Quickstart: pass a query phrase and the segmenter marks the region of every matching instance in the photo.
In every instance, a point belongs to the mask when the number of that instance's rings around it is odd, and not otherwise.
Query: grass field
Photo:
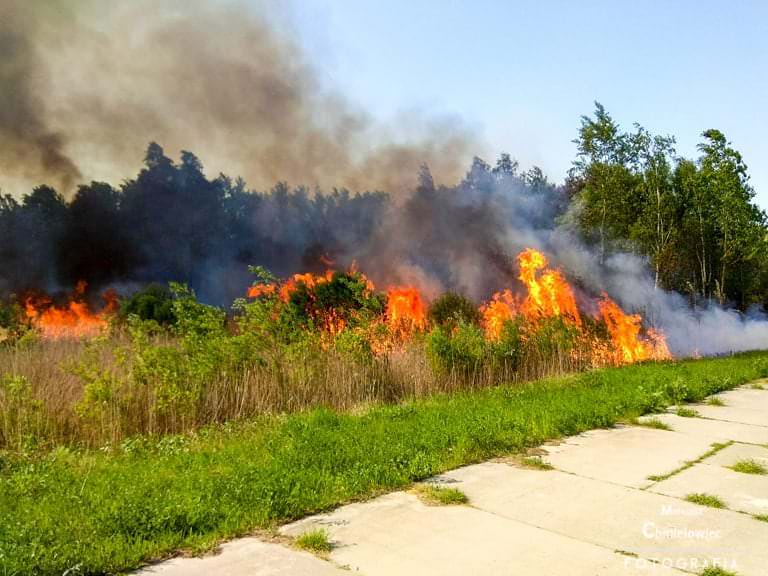
[[[217,541],[261,529],[345,502],[400,488],[450,468],[504,454],[520,452],[545,441],[599,427],[605,427],[675,404],[702,400],[711,394],[768,375],[768,352],[713,359],[635,365],[534,382],[435,396],[393,406],[377,406],[351,414],[320,410],[284,416],[270,416],[202,429],[187,435],[148,440],[137,436],[107,450],[77,450],[62,448],[25,454],[7,453],[0,456],[0,574],[99,574],[123,571],[183,549],[198,551],[213,546]]]

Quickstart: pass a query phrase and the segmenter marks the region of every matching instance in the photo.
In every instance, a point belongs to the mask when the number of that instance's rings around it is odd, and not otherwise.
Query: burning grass
[[[593,304],[599,311],[595,317],[580,313],[575,293],[559,270],[550,269],[545,254],[529,248],[518,256],[520,288],[504,289],[478,308],[458,295],[444,295],[430,307],[414,286],[392,286],[381,292],[358,270],[297,274],[281,282],[260,268],[252,269],[257,277],[246,298],[235,302],[232,313],[198,302],[186,287],[174,284],[164,303],[162,287],[130,302],[118,317],[116,296],[108,293],[102,306],[93,310],[85,300],[85,285],[81,283],[66,305],[57,305],[49,298],[28,296],[24,301],[24,316],[30,329],[13,344],[0,348],[0,447],[21,450],[65,444],[105,445],[117,443],[135,434],[156,435],[187,432],[208,424],[246,418],[265,413],[289,413],[321,406],[339,410],[422,397],[442,392],[477,389],[505,382],[518,382],[586,369],[671,358],[662,335],[642,326],[641,316],[627,314],[605,295]]]

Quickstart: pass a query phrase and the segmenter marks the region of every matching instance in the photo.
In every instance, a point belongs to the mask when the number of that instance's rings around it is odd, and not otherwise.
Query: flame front
[[[581,320],[572,289],[562,275],[560,271],[545,269],[548,263],[544,254],[532,248],[528,248],[519,254],[517,258],[520,269],[519,279],[525,284],[528,293],[522,305],[523,313],[527,318],[534,321],[538,318],[561,316],[568,321],[580,326]],[[538,278],[536,273],[544,269],[543,273]]]
[[[415,332],[424,330],[427,325],[426,308],[419,291],[413,287],[391,287],[387,293],[386,320],[392,333],[398,335],[402,338],[408,337]]]
[[[108,291],[102,296],[106,305],[98,312],[92,312],[87,304],[83,299],[87,286],[84,281],[79,281],[71,299],[66,305],[59,307],[53,304],[52,300],[47,296],[29,297],[25,300],[25,313],[30,322],[39,332],[44,339],[58,339],[92,337],[97,336],[105,331],[109,324],[109,318],[117,310],[118,304],[117,295],[112,291]]]
[[[556,318],[564,323],[575,344],[571,354],[574,358],[593,366],[617,365],[646,360],[661,360],[671,358],[663,333],[650,329],[643,329],[641,316],[634,314],[627,314],[605,294],[597,304],[599,315],[592,321],[585,321],[579,310],[575,293],[560,270],[551,268],[545,255],[536,249],[527,248],[517,255],[519,278],[526,291],[519,295],[508,289],[501,290],[479,308],[481,326],[488,341],[499,342],[504,339],[504,328],[512,321],[516,322],[516,334],[524,341],[530,338],[551,319]],[[371,325],[386,328],[386,335],[370,336],[372,347],[377,353],[385,354],[399,347],[416,333],[428,330],[427,306],[418,288],[411,286],[394,286],[387,289],[385,310]],[[341,307],[312,306],[318,303],[317,287],[334,280],[334,271],[329,270],[322,274],[303,273],[294,275],[284,282],[253,285],[247,295],[253,298],[277,296],[277,305],[289,303],[294,292],[300,287],[307,288],[309,305],[308,310],[316,327],[333,336],[346,329],[356,319],[355,312]],[[365,282],[365,292],[372,296],[375,289],[373,283],[353,266],[347,274]],[[605,331],[596,330],[596,325],[604,325]]]
[[[613,346],[611,359],[613,364],[626,364],[650,359],[657,360],[664,360],[672,358],[664,337],[661,333],[649,328],[645,338],[641,337],[642,320],[641,316],[636,314],[627,314],[613,301],[604,293],[599,303],[600,314],[606,325],[611,338],[611,342]]]

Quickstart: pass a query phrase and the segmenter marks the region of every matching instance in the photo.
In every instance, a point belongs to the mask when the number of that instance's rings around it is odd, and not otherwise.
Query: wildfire
[[[516,294],[508,289],[497,292],[479,309],[482,328],[488,340],[497,342],[502,339],[505,325],[512,320],[518,322],[519,336],[524,341],[533,336],[548,318],[558,318],[567,324],[575,343],[571,353],[573,358],[594,366],[617,365],[652,359],[659,360],[672,358],[663,334],[652,329],[643,329],[641,315],[626,313],[604,294],[597,304],[599,312],[594,322],[584,320],[579,311],[574,291],[559,269],[550,268],[545,254],[528,247],[518,255],[519,279],[525,288],[524,294]],[[322,274],[299,273],[282,282],[253,285],[248,292],[249,297],[277,296],[277,305],[290,302],[293,294],[300,288],[306,288],[307,298],[301,299],[313,326],[332,337],[346,329],[356,327],[360,316],[354,307],[350,309],[317,290],[321,285],[334,281],[336,272],[329,270]],[[370,344],[376,353],[385,354],[401,349],[401,345],[416,333],[428,329],[427,306],[418,289],[413,286],[394,286],[387,289],[385,310],[367,326]],[[347,274],[365,285],[363,292],[374,296],[374,285],[367,277],[359,272],[353,264]],[[596,329],[596,323],[604,326],[608,336]]]
[[[528,248],[519,254],[517,258],[520,269],[519,279],[527,286],[528,293],[522,305],[523,314],[529,319],[534,321],[538,318],[561,316],[565,319],[577,325],[581,325],[581,320],[573,292],[570,286],[558,270],[545,269],[548,263],[543,253],[532,248]],[[539,277],[536,273],[544,269]]]
[[[580,341],[587,347],[586,355],[593,365],[617,365],[646,360],[662,360],[672,358],[663,334],[650,328],[643,332],[641,315],[627,314],[604,293],[598,305],[600,316],[606,327],[611,340],[606,343],[590,334],[584,329],[573,290],[560,271],[547,268],[548,263],[544,254],[532,248],[527,248],[517,256],[517,261],[520,269],[519,278],[528,291],[522,301],[508,290],[498,292],[480,308],[483,328],[488,340],[499,341],[505,323],[517,317],[522,319],[524,331],[534,329],[544,317],[561,317],[580,331]],[[580,351],[574,353],[581,355],[586,354]]]
[[[116,310],[118,305],[117,296],[114,291],[107,291],[102,297],[106,303],[99,312],[92,312],[87,304],[83,299],[87,286],[86,282],[79,281],[71,298],[65,306],[57,307],[48,296],[28,297],[25,301],[25,312],[32,325],[38,330],[44,339],[58,339],[92,337],[101,334],[108,326],[109,318]]]
[[[662,334],[652,329],[647,329],[645,338],[641,337],[642,320],[641,316],[636,314],[627,314],[604,293],[599,304],[600,314],[608,329],[613,347],[611,351],[612,363],[617,364],[626,364],[649,359],[660,360],[670,359],[671,355]]]
[[[498,341],[501,337],[502,331],[506,322],[511,320],[518,314],[520,306],[515,296],[508,289],[494,294],[490,302],[485,304],[480,307],[481,319],[482,326],[488,339]]]
[[[403,338],[411,335],[416,331],[424,330],[427,324],[426,309],[425,305],[418,290],[413,287],[391,287],[387,293],[386,320],[391,331]]]

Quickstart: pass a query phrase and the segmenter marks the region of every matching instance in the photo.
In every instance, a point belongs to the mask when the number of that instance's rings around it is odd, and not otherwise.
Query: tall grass
[[[195,383],[184,381],[185,374],[174,374],[171,360],[164,366],[146,366],[146,359],[123,330],[104,338],[92,340],[38,340],[15,346],[0,347],[0,449],[27,450],[71,443],[92,446],[115,444],[137,434],[156,436],[191,431],[204,425],[253,417],[262,414],[291,413],[319,407],[341,410],[426,397],[437,393],[479,389],[504,382],[522,381],[574,371],[582,367],[568,350],[542,357],[534,353],[515,364],[491,362],[482,357],[459,367],[447,362],[437,365],[428,353],[426,337],[422,335],[384,354],[358,356],[313,342],[287,349],[280,346],[265,350],[233,366],[216,366]],[[146,349],[181,351],[183,344],[179,338],[155,335]],[[138,375],[141,370],[158,373]]]

